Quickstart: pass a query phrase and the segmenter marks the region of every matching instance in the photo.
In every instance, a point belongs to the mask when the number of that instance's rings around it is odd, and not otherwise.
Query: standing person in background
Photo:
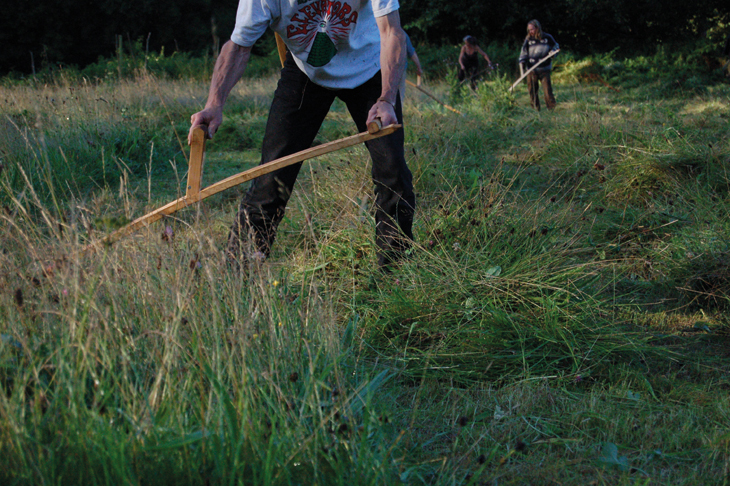
[[[245,71],[254,44],[269,27],[280,35],[289,49],[272,102],[264,135],[261,160],[262,164],[310,147],[335,98],[343,99],[360,133],[366,131],[368,124],[378,118],[384,126],[402,122],[401,105],[398,90],[405,64],[405,34],[400,24],[398,0],[366,0],[348,3],[334,2],[316,2],[309,4],[296,0],[240,0],[235,27],[230,40],[224,44],[215,66],[205,108],[191,117],[190,138],[196,125],[207,125],[211,138],[221,124],[226,99]],[[411,243],[415,198],[411,173],[406,164],[404,152],[404,130],[398,130],[392,134],[366,142],[371,158],[375,197],[374,209],[378,266],[384,269],[391,263],[403,257]],[[269,254],[302,163],[256,178],[243,198],[229,234],[227,258],[245,267],[251,261],[263,261]]]
[[[479,69],[479,54],[487,61],[489,68],[493,66],[488,56],[478,45],[477,39],[471,35],[467,35],[464,39],[464,44],[461,49],[458,61],[459,62],[458,79],[461,83],[468,77],[472,89],[476,89],[476,75]]]
[[[403,77],[399,86],[399,90],[400,94],[401,104],[403,104],[405,97],[406,81],[407,67],[408,59],[412,60],[416,67],[418,76],[421,77],[423,73],[419,58],[413,45],[407,33],[406,34],[406,66]]]
[[[522,69],[529,69],[553,51],[559,51],[559,45],[550,34],[543,32],[538,20],[530,20],[527,25],[527,35],[524,41],[518,61]],[[542,82],[546,106],[550,110],[555,108],[556,102],[552,89],[551,81],[552,59],[548,59],[527,76],[527,82],[531,105],[540,112],[539,86]]]

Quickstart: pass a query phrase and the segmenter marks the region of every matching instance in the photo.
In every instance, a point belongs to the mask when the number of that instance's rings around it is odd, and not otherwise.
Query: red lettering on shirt
[[[297,13],[291,17],[290,22],[286,29],[287,37],[293,40],[303,47],[307,46],[312,43],[318,31],[324,31],[335,43],[350,36],[350,25],[357,22],[358,14],[348,3],[335,0],[317,0],[299,9]]]

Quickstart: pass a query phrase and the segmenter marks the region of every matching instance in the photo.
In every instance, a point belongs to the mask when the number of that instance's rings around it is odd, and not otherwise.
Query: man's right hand
[[[242,75],[250,57],[251,47],[240,46],[229,40],[222,47],[215,65],[205,109],[191,116],[191,127],[188,139],[190,144],[193,128],[200,125],[208,125],[208,138],[212,138],[222,122],[223,116],[223,107],[229,94]]]
[[[191,127],[188,136],[188,144],[191,144],[193,131],[198,126],[203,125],[207,125],[208,128],[207,133],[207,137],[211,140],[222,122],[222,108],[205,108],[205,109],[191,116]]]

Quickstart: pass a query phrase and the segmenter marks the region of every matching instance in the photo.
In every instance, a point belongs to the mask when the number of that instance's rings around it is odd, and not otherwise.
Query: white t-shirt
[[[239,0],[236,24],[230,40],[241,46],[252,46],[269,27],[282,37],[300,69],[316,84],[329,88],[355,88],[373,77],[380,70],[380,37],[375,18],[383,16],[399,9],[398,0]]]

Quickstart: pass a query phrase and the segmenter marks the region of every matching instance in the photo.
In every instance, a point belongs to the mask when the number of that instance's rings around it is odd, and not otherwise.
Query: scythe
[[[101,240],[101,244],[111,244],[128,235],[184,208],[220,192],[274,171],[309,159],[391,134],[403,126],[399,124],[393,124],[382,128],[378,120],[368,125],[368,131],[310,148],[266,163],[234,175],[201,189],[201,182],[207,127],[202,125],[194,128],[191,140],[191,152],[187,180],[186,195],[152,211],[110,234]]]

